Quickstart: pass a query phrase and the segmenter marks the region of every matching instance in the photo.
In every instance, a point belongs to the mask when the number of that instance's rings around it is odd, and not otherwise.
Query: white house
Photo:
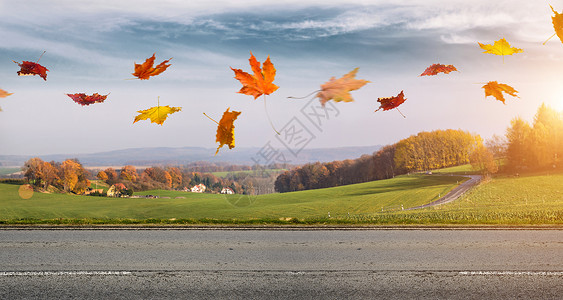
[[[226,187],[221,190],[221,194],[234,194],[234,192],[231,188],[227,187]]]
[[[198,184],[191,188],[191,192],[201,193],[205,192],[206,188],[207,187],[203,184]]]

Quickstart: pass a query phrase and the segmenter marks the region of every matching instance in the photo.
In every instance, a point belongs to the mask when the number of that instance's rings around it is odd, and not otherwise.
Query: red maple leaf
[[[377,102],[381,103],[379,108],[374,111],[379,111],[381,108],[385,111],[390,110],[396,108],[407,100],[404,98],[404,94],[402,90],[397,96],[393,97],[378,98]],[[405,117],[400,111],[398,112]]]
[[[45,67],[37,63],[32,62],[28,61],[22,61],[22,63],[19,63],[15,61],[12,61],[15,63],[19,65],[21,69],[17,72],[19,76],[39,75],[42,78],[46,81],[47,74],[45,73],[50,70]]]
[[[423,76],[436,75],[440,72],[447,74],[453,71],[457,71],[457,69],[452,65],[437,64],[433,64],[427,68],[420,76]]]
[[[45,52],[46,51],[44,51],[36,62],[24,61],[23,60],[21,64],[15,61],[12,61],[20,66],[20,71],[17,72],[19,76],[39,75],[42,78],[46,81],[47,74],[45,73],[50,70],[45,67],[39,64],[38,63],[38,62],[41,58]]]
[[[97,93],[95,93],[91,95],[87,95],[83,93],[77,93],[75,94],[65,94],[68,96],[75,102],[83,106],[85,106],[96,103],[100,103],[104,102],[109,94],[105,95],[101,95]]]

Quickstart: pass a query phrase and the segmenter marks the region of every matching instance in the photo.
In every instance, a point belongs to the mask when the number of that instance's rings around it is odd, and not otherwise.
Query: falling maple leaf
[[[155,59],[155,52],[151,57],[147,59],[143,64],[135,64],[135,72],[131,74],[142,80],[148,80],[150,76],[155,76],[160,74],[166,70],[171,64],[167,64],[172,58],[169,59],[162,62],[155,67],[153,66]]]
[[[485,91],[485,97],[490,96],[492,96],[496,98],[496,99],[505,103],[505,99],[502,93],[503,92],[504,92],[514,97],[519,97],[515,94],[518,93],[515,89],[510,86],[506,84],[500,84],[496,82],[498,81],[491,81],[484,85],[483,87]]]
[[[143,110],[138,111],[139,115],[136,116],[133,123],[136,123],[137,121],[149,119],[151,120],[151,123],[156,123],[160,125],[167,119],[168,115],[176,112],[181,111],[181,107],[159,106],[159,99],[158,102],[158,106]]]
[[[396,108],[402,116],[405,117],[398,109],[397,107],[403,103],[407,100],[404,96],[404,94],[402,90],[398,95],[394,97],[389,97],[379,98],[376,100],[380,103],[380,107],[374,112],[380,111],[378,110],[382,109],[385,111],[390,110]]]
[[[495,41],[493,45],[478,43],[481,48],[487,51],[482,52],[485,53],[497,55],[501,55],[503,58],[503,63],[504,61],[504,56],[506,55],[510,55],[523,52],[523,50],[519,48],[513,47],[511,47],[509,43],[503,38],[499,39],[501,40]]]
[[[273,83],[276,74],[276,70],[268,55],[267,59],[264,62],[261,69],[260,64],[251,52],[250,54],[249,62],[254,75],[252,75],[239,69],[230,68],[236,73],[234,78],[240,81],[243,86],[238,93],[254,96],[255,99],[262,95],[269,95],[277,90],[279,87]]]
[[[557,35],[563,44],[563,11],[560,15],[550,4],[551,11],[552,10],[555,15],[555,16],[552,17],[552,22],[554,27],[555,33],[543,43],[544,45],[555,35]]]
[[[222,119],[218,122],[216,121],[204,113],[205,117],[206,116],[217,124],[216,142],[220,143],[216,151],[215,155],[217,155],[219,149],[226,145],[231,149],[235,147],[234,128],[234,122],[241,113],[237,111],[229,111],[230,107],[223,113]]]
[[[1,89],[0,90],[0,98],[4,98],[8,96],[13,94],[14,93],[9,93]],[[0,110],[1,111],[2,111],[1,107]]]
[[[342,102],[350,102],[354,101],[350,93],[348,92],[358,89],[362,87],[370,81],[365,80],[355,79],[356,74],[360,68],[355,68],[355,69],[346,74],[339,79],[335,79],[335,77],[330,78],[329,81],[321,85],[321,89],[316,95],[319,99],[321,104],[324,106],[329,100],[333,100],[336,102],[344,101]]]
[[[23,61],[20,63],[13,61],[15,63],[20,67],[20,71],[16,72],[19,76],[23,76],[38,75],[46,81],[47,73],[45,72],[49,71],[47,68],[37,63],[41,58],[45,52],[45,50],[41,55],[37,61],[37,62]]]
[[[8,96],[14,94],[12,93],[8,93],[7,91],[0,89],[0,98],[4,98]]]
[[[100,103],[104,102],[109,94],[105,95],[101,95],[97,93],[95,93],[91,95],[87,95],[83,93],[77,93],[75,94],[65,94],[68,96],[75,102],[83,106],[92,104],[96,103]]]
[[[453,71],[459,71],[452,65],[436,64],[432,64],[420,75],[418,76],[423,76],[436,75],[441,72],[447,74]]]

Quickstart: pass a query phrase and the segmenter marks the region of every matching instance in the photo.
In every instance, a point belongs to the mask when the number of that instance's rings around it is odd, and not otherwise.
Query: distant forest
[[[482,142],[480,137],[461,130],[437,130],[430,132],[423,132],[402,140],[395,144],[386,146],[371,155],[364,155],[357,159],[321,163],[307,164],[285,172],[279,175],[275,182],[275,191],[280,192],[286,192],[331,187],[377,180],[386,179],[409,172],[429,170],[469,163],[469,158],[472,150]]]
[[[287,192],[323,188],[391,178],[405,173],[424,171],[471,163],[474,168],[485,174],[493,174],[500,170],[504,172],[515,172],[554,169],[562,169],[563,141],[563,115],[542,103],[539,108],[531,125],[518,117],[512,120],[506,134],[506,138],[495,136],[484,143],[480,136],[461,130],[437,130],[429,132],[422,132],[385,147],[370,155],[363,155],[359,159],[308,164],[294,168],[279,175],[274,183],[276,192]]]

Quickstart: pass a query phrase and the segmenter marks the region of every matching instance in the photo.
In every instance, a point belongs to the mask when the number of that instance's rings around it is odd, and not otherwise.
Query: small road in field
[[[0,299],[560,299],[563,294],[563,230],[475,230],[471,229],[453,230],[444,229],[434,230],[234,230],[182,230],[172,229],[150,230],[128,230],[57,229],[53,230],[0,230]]]
[[[482,177],[481,175],[467,175],[463,177],[469,177],[470,179],[464,182],[439,199],[424,205],[413,207],[405,210],[411,210],[425,208],[429,207],[443,204],[451,202],[457,199],[470,189],[475,186],[481,181]]]

